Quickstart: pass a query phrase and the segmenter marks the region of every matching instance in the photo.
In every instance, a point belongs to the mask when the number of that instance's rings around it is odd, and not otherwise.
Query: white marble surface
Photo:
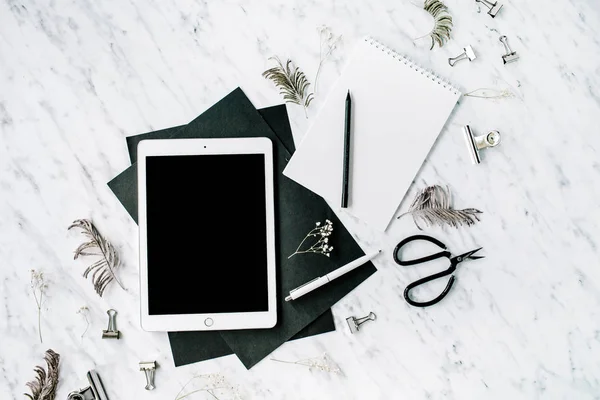
[[[426,41],[413,43],[412,38],[427,33],[431,20],[420,8],[404,0],[252,1],[31,1],[3,0],[0,7],[0,398],[19,398],[47,347],[63,355],[58,399],[85,383],[85,371],[98,369],[112,399],[173,399],[181,386],[195,374],[222,373],[246,399],[600,399],[600,184],[598,117],[600,110],[600,14],[596,1],[507,1],[500,15],[492,20],[470,0],[447,0],[456,24],[451,43],[430,53]],[[138,325],[136,227],[105,184],[128,165],[124,136],[186,123],[239,84],[258,108],[281,102],[276,90],[260,76],[270,55],[292,58],[313,78],[319,60],[317,27],[323,23],[345,39],[321,73],[320,90],[306,120],[301,108],[288,106],[297,140],[304,134],[357,39],[369,34],[455,82],[464,92],[483,87],[511,90],[516,97],[498,100],[462,99],[411,188],[410,196],[425,184],[449,184],[456,194],[455,205],[483,209],[483,221],[475,227],[456,231],[428,230],[458,251],[484,245],[486,260],[461,266],[453,292],[438,307],[411,309],[401,297],[406,284],[436,268],[400,268],[393,263],[390,251],[400,239],[417,231],[409,219],[398,221],[383,235],[349,218],[344,219],[366,249],[382,247],[386,253],[375,263],[380,271],[334,307],[338,332],[283,345],[273,357],[290,360],[316,356],[326,351],[345,372],[340,376],[266,360],[247,372],[234,356],[174,369],[166,334],[143,332]],[[85,263],[71,260],[80,236],[65,230],[75,218],[91,218],[118,248],[125,263],[120,275],[127,290],[112,286],[101,300],[81,276]],[[480,131],[497,128],[504,134],[501,146],[485,153],[481,166],[471,165],[459,130],[467,122]],[[44,343],[39,344],[35,301],[29,288],[29,269],[45,270],[49,283],[42,319]],[[137,362],[155,358],[160,364],[155,392],[146,392]],[[106,308],[118,308],[121,341],[102,341],[99,336],[106,325]],[[357,335],[349,335],[343,318],[375,311],[379,318]],[[478,60],[450,68],[445,61],[469,43],[477,50]],[[522,59],[512,65],[502,66],[499,34],[505,34]],[[90,307],[91,327],[83,339],[84,321],[76,312],[82,306]],[[201,392],[194,399],[212,398]]]

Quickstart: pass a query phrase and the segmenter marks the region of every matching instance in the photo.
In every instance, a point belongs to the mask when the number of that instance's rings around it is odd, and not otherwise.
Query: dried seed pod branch
[[[292,61],[288,59],[285,66],[278,57],[271,57],[277,64],[278,65],[262,73],[263,77],[272,81],[279,89],[280,93],[286,102],[303,106],[307,119],[307,109],[314,97],[313,93],[308,92],[309,83],[304,73],[299,68],[292,65]]]
[[[425,37],[429,37],[431,41],[431,45],[430,50],[432,50],[437,42],[440,48],[448,41],[450,40],[450,36],[453,25],[453,20],[451,15],[449,14],[447,6],[439,0],[425,0],[424,5],[424,10],[430,14],[434,19],[434,25],[431,31],[427,34],[414,40],[416,41]]]
[[[46,351],[44,358],[47,365],[47,372],[42,366],[36,366],[34,369],[36,376],[34,380],[27,383],[26,385],[31,390],[32,394],[23,394],[31,400],[54,400],[56,396],[56,390],[59,380],[59,369],[60,355],[55,352],[51,349]]]
[[[86,279],[91,272],[91,277],[95,290],[101,298],[104,292],[110,282],[114,280],[124,289],[125,289],[116,276],[115,271],[120,265],[120,260],[117,252],[110,242],[101,235],[91,221],[85,219],[75,220],[68,229],[76,228],[80,228],[89,241],[82,243],[75,251],[74,260],[81,256],[100,256],[101,258],[96,261],[87,268],[83,274]]]
[[[458,210],[451,208],[451,194],[449,188],[445,189],[438,185],[434,185],[425,188],[417,194],[410,207],[409,211],[399,216],[398,218],[408,214],[412,215],[415,223],[418,228],[422,230],[419,221],[423,222],[427,226],[431,226],[436,225],[441,226],[448,225],[457,228],[463,225],[471,226],[479,221],[478,214],[482,213],[481,211],[473,208]]]

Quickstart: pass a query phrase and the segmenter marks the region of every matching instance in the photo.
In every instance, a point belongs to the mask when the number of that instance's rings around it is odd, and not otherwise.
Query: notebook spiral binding
[[[447,80],[434,73],[430,70],[424,68],[420,66],[414,62],[409,58],[403,55],[396,52],[375,39],[367,36],[364,40],[371,45],[372,45],[391,56],[399,61],[403,63],[412,69],[424,75],[429,79],[437,83],[447,89],[453,92],[457,95],[461,94],[460,90],[453,85]]]

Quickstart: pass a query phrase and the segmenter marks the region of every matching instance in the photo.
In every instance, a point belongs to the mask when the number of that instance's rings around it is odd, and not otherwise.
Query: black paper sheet
[[[290,290],[316,277],[321,276],[365,254],[322,198],[281,174],[291,156],[239,87],[186,126],[176,132],[176,138],[213,137],[269,137],[274,145],[276,197],[276,229],[279,242],[277,256],[279,271],[277,278],[278,323],[274,328],[268,329],[221,332],[221,336],[246,367],[250,368],[307,326],[377,270],[370,262],[331,282],[318,290],[295,301],[285,303],[284,298]],[[333,221],[334,231],[329,243],[335,248],[330,258],[317,254],[304,254],[289,258],[305,235],[314,227],[316,222],[326,219]]]
[[[221,337],[218,331],[193,331],[189,332],[169,332],[169,339],[173,355],[175,366],[179,366],[233,354],[233,352]],[[108,183],[109,186],[137,223],[137,182],[136,167],[132,166]],[[288,150],[294,151],[294,144],[285,105],[281,105],[257,110]],[[128,137],[126,138],[128,150],[131,162],[135,164],[137,160],[137,145],[141,140],[150,139],[160,139],[173,137],[184,125]],[[327,310],[313,322],[290,339],[294,340],[333,331],[335,327],[333,316],[331,310]]]

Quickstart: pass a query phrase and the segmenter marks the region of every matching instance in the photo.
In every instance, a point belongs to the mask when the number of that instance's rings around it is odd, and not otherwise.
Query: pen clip
[[[295,292],[308,285],[316,281],[322,277],[317,277],[312,280],[303,284],[302,285],[295,288],[290,291],[290,295]]]

